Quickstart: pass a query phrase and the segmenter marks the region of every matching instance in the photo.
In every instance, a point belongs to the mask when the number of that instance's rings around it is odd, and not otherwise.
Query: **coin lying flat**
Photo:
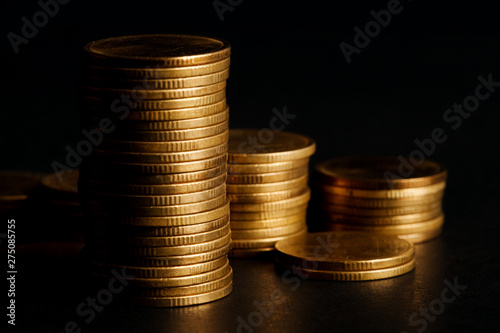
[[[413,166],[413,171],[409,177],[401,177],[399,169],[407,170],[400,158],[393,156],[358,156],[354,157],[346,157],[333,159],[317,164],[315,168],[320,177],[322,183],[326,185],[352,188],[378,190],[383,189],[400,189],[427,186],[445,181],[447,176],[446,168],[442,165],[428,160],[422,161],[418,166]]]
[[[148,267],[128,266],[124,266],[91,262],[92,269],[94,269],[98,272],[108,272],[112,269],[119,269],[124,268],[128,275],[132,275],[139,278],[148,278],[171,277],[185,276],[198,274],[214,270],[221,267],[227,263],[228,259],[224,257],[211,261],[188,265],[161,267]]]
[[[299,159],[290,161],[271,163],[246,163],[230,163],[228,166],[228,174],[257,174],[266,173],[287,171],[292,170],[298,168],[307,166],[309,162],[309,158]]]
[[[255,129],[231,129],[229,140],[229,163],[271,163],[295,160],[307,158],[313,154],[315,150],[315,142],[309,138],[295,133],[283,132],[271,132],[270,138],[260,139],[257,144],[253,144],[254,140],[250,139],[259,137],[261,130]]]
[[[416,199],[421,197],[439,192],[444,190],[445,186],[445,182],[439,182],[431,185],[413,188],[409,188],[390,190],[364,190],[333,186],[327,186],[325,185],[321,186],[321,190],[327,195],[341,195],[361,198],[378,199],[397,199],[414,198]]]
[[[415,257],[415,250],[413,244],[394,236],[380,235],[364,232],[326,232],[312,233],[280,241],[276,245],[276,255],[280,262],[290,266],[295,265],[306,268],[314,267],[314,270],[349,271],[360,271],[384,269],[401,265],[409,262]]]
[[[362,281],[375,280],[389,278],[405,274],[413,270],[415,266],[415,259],[413,259],[409,262],[398,266],[383,269],[362,271],[338,271],[316,270],[305,269],[287,265],[282,263],[277,259],[276,261],[281,265],[293,271],[301,271],[301,276],[305,276],[308,278],[339,281]]]
[[[204,283],[218,279],[228,274],[232,270],[228,261],[224,266],[208,272],[192,275],[176,277],[162,278],[140,278],[136,277],[132,278],[122,278],[133,287],[146,288],[162,288],[186,286],[191,285]],[[98,278],[108,281],[113,276],[91,272],[91,274]]]
[[[231,247],[230,239],[226,244],[221,247],[199,253],[176,256],[153,257],[141,256],[126,256],[119,254],[104,253],[99,251],[93,251],[89,258],[95,261],[105,263],[113,263],[118,265],[131,266],[159,267],[178,266],[200,263],[208,261],[212,261],[222,257],[226,257]]]
[[[223,204],[213,209],[197,213],[183,215],[163,216],[123,216],[112,214],[108,214],[104,212],[93,212],[88,215],[91,219],[102,222],[109,223],[113,225],[135,226],[148,227],[163,227],[186,226],[207,222],[229,215],[229,202],[227,201]]]
[[[113,87],[117,89],[148,89],[152,90],[157,89],[177,89],[199,87],[213,84],[227,80],[229,77],[229,69],[226,69],[212,74],[190,77],[167,79],[161,79],[147,78],[140,80],[118,80],[95,77],[87,77],[84,84],[96,87]]]
[[[188,98],[202,96],[215,93],[225,89],[226,85],[225,81],[214,83],[214,84],[197,87],[174,89],[161,89],[149,90],[144,88],[140,89],[122,89],[103,87],[95,87],[88,85],[84,86],[83,90],[86,95],[101,98],[110,98],[119,97],[123,94],[133,96],[138,100],[155,100]]]
[[[218,279],[200,284],[191,285],[187,286],[175,287],[153,288],[131,288],[128,291],[130,296],[137,297],[178,297],[202,294],[218,290],[226,286],[232,282],[233,275],[232,270],[228,274]]]
[[[218,61],[230,57],[230,46],[228,42],[218,39],[200,36],[168,34],[153,34],[151,35],[138,35],[115,37],[100,40],[89,43],[85,47],[85,61],[90,64],[97,64],[109,66],[133,66],[176,67],[199,65]]]
[[[439,228],[443,225],[444,221],[444,214],[441,213],[436,217],[430,220],[420,222],[412,223],[401,224],[391,225],[363,225],[347,223],[334,223],[328,224],[327,222],[327,227],[331,230],[350,230],[369,231],[382,234],[392,235],[396,235],[411,234],[425,232]]]
[[[272,183],[258,184],[227,184],[227,189],[228,193],[235,194],[263,193],[268,192],[282,191],[307,186],[308,176],[307,174],[300,177],[290,180]]]
[[[224,111],[228,109],[225,98],[217,102],[210,104],[196,107],[176,109],[154,110],[129,110],[124,119],[121,119],[125,122],[166,122],[184,120],[207,117]],[[108,117],[114,113],[108,104],[101,107],[89,105],[86,110],[86,113],[91,117],[97,118]]]
[[[160,247],[177,246],[195,244],[210,241],[224,236],[228,234],[230,229],[229,224],[226,225],[218,229],[195,234],[163,237],[136,237],[132,235],[127,235],[105,234],[94,233],[88,236],[88,239],[93,242],[105,244],[113,244],[127,246],[150,247]]]
[[[308,174],[308,167],[301,167],[287,171],[267,173],[255,174],[228,174],[228,184],[256,184],[273,183],[283,181],[291,180]]]
[[[230,294],[233,287],[232,282],[224,287],[220,289],[206,293],[194,295],[187,296],[169,297],[135,297],[130,299],[130,302],[135,305],[153,307],[171,307],[186,306],[211,302],[222,298]]]

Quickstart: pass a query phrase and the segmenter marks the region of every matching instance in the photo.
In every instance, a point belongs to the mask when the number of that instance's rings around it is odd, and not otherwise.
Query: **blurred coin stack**
[[[78,196],[78,186],[79,170],[75,169],[71,171],[64,171],[47,175],[43,177],[41,182],[42,186],[40,192],[40,201],[45,212],[52,223],[50,225],[54,231],[67,239],[83,241],[82,211]]]
[[[315,152],[315,142],[309,138],[295,133],[266,131],[263,136],[263,130],[249,129],[231,129],[229,141],[227,191],[231,207],[232,248],[230,256],[235,257],[249,257],[260,256],[274,249],[275,242],[307,232],[306,219],[306,212],[310,194],[308,183],[308,169],[309,157]]]
[[[276,262],[285,269],[289,269],[296,273],[309,278],[342,281],[360,281],[384,279],[404,274],[414,269],[415,265],[415,249],[412,243],[394,236],[362,232],[347,231],[326,232],[312,233],[279,241],[276,245]]]
[[[327,230],[361,230],[380,234],[395,235],[415,243],[427,241],[440,235],[445,216],[442,211],[442,200],[446,183],[447,171],[443,165],[430,161],[422,161],[413,166],[408,160],[401,157],[383,156],[361,156],[338,158],[320,163],[315,168],[318,179],[318,188],[322,196],[323,210],[325,214],[325,226]]]
[[[232,291],[232,270],[226,257],[230,247],[229,204],[226,197],[228,126],[229,111],[225,99],[226,80],[229,74],[230,48],[227,42],[211,38],[181,35],[146,35],[113,38],[92,42],[85,47],[83,74],[82,119],[86,127],[82,139],[95,145],[91,155],[86,158],[80,169],[79,189],[87,228],[85,255],[89,260],[90,270],[96,276],[108,280],[117,271],[125,270],[128,275],[127,299],[136,305],[165,307],[193,305],[218,300]]]

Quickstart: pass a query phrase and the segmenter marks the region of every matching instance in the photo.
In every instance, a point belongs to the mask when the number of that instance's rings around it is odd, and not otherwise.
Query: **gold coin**
[[[415,258],[404,264],[399,266],[375,270],[359,271],[330,271],[312,270],[285,265],[277,259],[275,260],[282,266],[289,269],[302,272],[301,276],[306,276],[307,278],[328,280],[341,281],[363,281],[384,279],[406,274],[415,268]]]
[[[294,224],[298,222],[306,222],[306,212],[304,211],[297,214],[279,218],[258,220],[243,221],[233,220],[230,221],[231,229],[234,231],[242,229],[244,230],[251,229],[271,228],[289,225]]]
[[[442,190],[437,192],[423,196],[399,199],[369,199],[345,196],[341,195],[333,195],[323,196],[322,200],[327,204],[334,204],[343,205],[351,207],[376,210],[385,208],[389,209],[393,208],[423,205],[430,205],[437,202],[441,202],[444,194]]]
[[[161,267],[149,267],[129,266],[125,266],[92,262],[90,264],[92,269],[99,273],[109,271],[112,269],[125,269],[128,275],[133,275],[138,278],[150,278],[173,277],[185,276],[198,274],[214,270],[221,267],[227,263],[228,259],[224,257],[222,257],[215,260],[196,264],[175,266]]]
[[[445,182],[447,175],[446,169],[443,165],[427,160],[423,161],[417,166],[413,166],[406,162],[413,170],[409,177],[401,177],[399,169],[404,168],[404,172],[408,172],[407,167],[396,156],[357,156],[355,157],[349,157],[337,158],[320,163],[316,165],[315,169],[319,174],[321,182],[326,185],[370,190],[393,189],[398,189],[420,187]]]
[[[200,36],[168,34],[151,34],[149,35],[136,35],[115,37],[103,39],[89,43],[84,47],[86,63],[103,65],[108,66],[121,66],[125,67],[134,66],[179,67],[197,65],[215,62],[230,57],[230,47],[229,43],[223,40]]]
[[[231,212],[259,212],[266,211],[283,210],[292,208],[297,206],[302,205],[308,202],[310,198],[310,190],[308,189],[304,193],[296,197],[288,199],[278,201],[270,202],[255,204],[231,204]]]
[[[158,185],[171,184],[195,182],[205,180],[226,174],[227,169],[227,165],[223,164],[219,166],[205,170],[191,172],[157,175],[138,175],[122,174],[114,172],[110,172],[106,173],[101,170],[86,170],[85,179],[90,179],[97,182],[107,182],[111,184],[131,185],[135,184],[148,185]]]
[[[150,110],[179,109],[203,106],[213,104],[225,99],[226,95],[225,89],[223,90],[212,94],[195,97],[163,100],[130,100],[130,109],[135,110]],[[103,107],[108,111],[114,104],[116,100],[87,96],[83,96],[83,102],[85,106]]]
[[[44,175],[40,173],[20,171],[0,171],[0,201],[7,202],[25,200],[40,186],[41,180]]]
[[[236,240],[232,240],[232,249],[245,249],[274,247],[277,242],[290,237],[294,237],[302,235],[307,233],[307,228],[305,227],[300,231],[292,234],[276,237],[270,238],[254,239]]]
[[[109,253],[118,253],[125,256],[144,257],[160,257],[179,256],[196,254],[210,251],[214,249],[219,248],[227,244],[231,239],[231,235],[228,234],[220,238],[206,242],[187,245],[163,247],[125,247],[111,246],[108,244],[104,244],[88,243],[91,249],[102,252]]]
[[[226,174],[221,174],[213,178],[194,182],[170,184],[148,185],[122,184],[112,184],[90,180],[84,184],[88,189],[105,193],[114,193],[118,195],[137,195],[150,196],[150,199],[144,199],[148,201],[155,200],[154,196],[181,194],[191,193],[203,191],[224,185],[225,189],[225,184]],[[172,200],[167,198],[159,200]],[[175,196],[171,198],[175,201]]]
[[[184,130],[164,131],[116,131],[112,134],[112,138],[116,140],[141,141],[178,141],[198,139],[204,138],[221,134],[228,130],[228,120],[215,125],[200,128]]]
[[[152,216],[150,217],[158,216],[185,215],[203,212],[216,208],[222,205],[226,202],[226,197],[225,194],[218,197],[212,198],[208,200],[194,203],[178,205],[160,206],[150,206],[112,205],[86,200],[82,202],[88,208],[96,212],[111,213],[118,216],[135,216],[139,217],[144,216]]]
[[[298,168],[307,166],[309,162],[309,158],[301,159],[290,161],[271,163],[245,164],[230,163],[228,166],[228,174],[255,174],[270,173],[286,171],[291,170]]]
[[[227,184],[227,192],[231,194],[239,194],[260,193],[281,191],[288,190],[296,188],[302,188],[307,186],[308,178],[308,174],[295,179],[284,181],[272,183],[260,184]]]
[[[264,238],[268,238],[284,236],[298,232],[302,230],[307,227],[304,220],[300,222],[296,223],[278,227],[257,229],[248,229],[246,230],[232,229],[231,233],[233,241],[238,240],[255,239]]]
[[[433,194],[440,191],[443,191],[445,187],[445,181],[427,186],[390,190],[365,190],[334,186],[321,186],[321,190],[327,195],[340,195],[352,197],[376,199],[394,199],[419,198],[426,195]]]
[[[88,237],[93,243],[114,244],[121,246],[153,247],[164,247],[186,245],[201,243],[216,239],[228,234],[230,230],[228,222],[226,225],[218,229],[196,234],[175,236],[159,237],[135,237],[131,235],[103,234],[92,233]]]
[[[116,162],[135,163],[179,163],[207,159],[227,153],[227,143],[223,143],[223,144],[199,150],[183,152],[161,153],[122,152],[108,151],[98,149],[94,149],[93,153],[95,159],[102,160],[108,160]]]
[[[225,89],[226,87],[226,80],[215,84],[198,87],[175,89],[149,90],[143,88],[141,89],[120,89],[104,87],[83,86],[83,93],[87,96],[102,98],[113,98],[122,96],[122,94],[133,96],[137,100],[161,100],[176,99],[196,97],[202,96],[215,93]]]
[[[222,123],[229,119],[229,109],[227,108],[220,112],[195,118],[167,121],[123,121],[116,124],[120,131],[169,131],[188,130],[198,128],[204,128]],[[102,117],[95,117],[89,116],[89,126],[98,127]]]
[[[131,288],[129,292],[129,296],[142,297],[174,297],[196,295],[213,291],[218,290],[231,283],[232,283],[233,276],[232,269],[231,272],[227,274],[223,277],[219,279],[200,284],[179,287],[157,288]]]
[[[232,270],[228,262],[223,266],[211,271],[194,275],[177,277],[161,278],[122,278],[133,287],[146,288],[158,288],[177,287],[198,284],[216,280],[226,275]],[[94,276],[107,281],[113,276],[91,272]]]
[[[280,262],[290,266],[295,265],[299,267],[314,270],[343,271],[361,271],[383,269],[402,265],[412,260],[415,255],[414,245],[395,236],[382,235],[365,232],[320,232],[318,233],[310,233],[299,237],[291,238],[276,243],[276,255]]]
[[[342,223],[328,223],[327,226],[330,230],[354,230],[367,231],[381,234],[392,235],[396,235],[411,234],[429,231],[439,228],[443,225],[444,221],[444,215],[442,214],[430,220],[414,223],[401,224],[393,225],[361,225]]]
[[[134,80],[141,79],[165,79],[189,77],[211,74],[230,68],[230,58],[226,58],[216,62],[200,65],[171,68],[134,68],[106,67],[90,65],[86,65],[86,75],[106,78],[121,79],[130,79]]]
[[[266,193],[246,194],[228,194],[227,196],[231,203],[262,203],[283,200],[291,198],[301,194],[306,191],[307,188],[304,184],[304,186],[286,190],[282,191],[278,191]]]
[[[157,110],[155,111],[150,110],[146,111],[130,110],[122,121],[126,122],[138,121],[147,122],[164,122],[186,120],[205,117],[220,113],[228,109],[225,98],[215,103],[197,107],[178,109]],[[111,110],[111,105],[106,105],[103,107],[88,106],[85,111],[88,116],[100,118],[106,117],[115,113]]]
[[[391,216],[359,216],[346,214],[332,213],[326,213],[326,216],[329,222],[335,222],[373,226],[378,225],[388,225],[411,224],[430,220],[439,216],[442,214],[441,205],[437,205],[432,209],[419,213],[401,215]]]
[[[229,252],[228,257],[234,259],[250,259],[259,258],[266,259],[270,257],[273,253],[274,251],[274,247],[266,247],[266,248],[244,249],[233,249]]]
[[[89,221],[89,228],[90,232],[119,235],[132,235],[135,237],[163,237],[187,235],[202,233],[218,229],[226,225],[229,221],[229,215],[225,215],[217,219],[210,221],[192,225],[183,226],[161,227],[150,227],[132,226],[134,227],[113,224],[100,221]]]
[[[429,204],[421,205],[410,205],[398,207],[388,208],[375,208],[377,209],[359,208],[350,206],[346,206],[334,204],[324,204],[323,209],[328,213],[332,213],[336,214],[361,216],[366,217],[383,217],[404,215],[422,213],[433,210],[441,206],[441,202],[437,201]]]
[[[198,213],[175,216],[120,216],[93,211],[88,213],[88,217],[90,220],[120,226],[156,227],[166,227],[189,226],[207,222],[215,220],[229,215],[229,203],[227,200],[224,204],[213,209]]]
[[[121,205],[148,206],[163,206],[189,204],[208,200],[226,194],[225,187],[225,183],[216,187],[194,192],[171,195],[173,194],[165,195],[132,195],[109,193],[98,192],[90,190],[86,190],[83,194],[87,200],[100,202],[104,204]]]
[[[159,307],[174,307],[187,306],[206,303],[214,301],[225,297],[231,293],[233,287],[231,283],[226,286],[220,289],[206,293],[195,295],[188,296],[166,297],[135,297],[130,299],[130,302],[134,305],[138,306]]]
[[[311,156],[315,151],[315,142],[309,138],[295,133],[285,132],[275,132],[269,131],[269,136],[261,139],[262,131],[257,129],[231,129],[229,141],[229,163],[272,163],[302,159]]]
[[[91,169],[96,170],[106,171],[129,174],[141,175],[160,175],[201,171],[221,166],[226,167],[227,153],[219,156],[203,160],[177,163],[163,163],[159,164],[147,163],[115,163],[108,161],[98,161],[90,159],[86,162]]]
[[[308,167],[301,167],[288,171],[279,172],[256,174],[228,174],[227,184],[256,184],[271,183],[290,180],[303,176],[308,174]]]
[[[85,77],[85,84],[96,87],[112,87],[118,89],[152,89],[150,90],[159,89],[177,89],[197,87],[205,86],[215,84],[227,80],[229,77],[229,69],[226,69],[219,72],[199,76],[169,79],[150,79],[146,78],[142,80],[118,80],[96,77]]]
[[[410,234],[398,235],[399,238],[404,239],[410,242],[415,243],[420,243],[428,241],[433,239],[439,236],[442,232],[442,227],[440,227],[433,230],[431,230],[423,232]]]
[[[237,212],[231,211],[231,221],[243,221],[245,222],[250,221],[267,220],[281,218],[291,217],[300,214],[305,213],[307,209],[308,203],[285,209],[265,211],[245,212]]]
[[[120,141],[108,140],[104,143],[102,145],[104,149],[111,150],[129,152],[161,152],[166,153],[173,152],[190,151],[204,149],[217,146],[226,143],[228,138],[228,131],[226,131],[221,134],[205,138],[199,139],[180,141],[154,142],[126,141]]]
[[[111,263],[118,265],[135,266],[158,267],[176,266],[200,263],[202,262],[211,261],[222,257],[226,257],[231,247],[231,243],[229,240],[224,246],[214,249],[199,253],[179,256],[155,257],[129,256],[125,256],[118,254],[111,254],[94,251],[89,255],[92,259],[98,262]]]

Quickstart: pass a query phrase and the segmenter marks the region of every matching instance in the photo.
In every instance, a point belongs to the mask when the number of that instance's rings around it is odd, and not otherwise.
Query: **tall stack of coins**
[[[413,244],[396,236],[376,234],[365,232],[326,232],[312,233],[279,241],[276,245],[276,262],[286,269],[290,269],[299,274],[303,274],[309,278],[318,279],[346,281],[359,281],[384,279],[404,274],[414,269],[415,265],[415,250]]]
[[[83,122],[88,126],[83,133],[90,143],[99,143],[81,167],[79,186],[85,221],[88,226],[85,251],[93,274],[102,278],[111,277],[113,270],[124,270],[133,277],[128,282],[127,299],[137,305],[166,307],[191,305],[213,301],[228,295],[232,289],[232,270],[226,257],[230,247],[229,204],[226,197],[225,181],[227,176],[228,110],[225,98],[225,88],[229,67],[230,47],[227,42],[210,38],[181,35],[148,35],[111,38],[90,43],[85,48],[85,61],[83,83]]]
[[[416,243],[427,241],[440,235],[445,216],[442,211],[442,200],[446,183],[447,171],[443,165],[430,161],[423,161],[419,164],[414,166],[407,161],[396,157],[386,156],[369,156],[365,157],[348,157],[334,159],[320,163],[316,167],[318,178],[318,186],[322,195],[323,207],[326,220],[326,230],[362,230],[382,234],[395,235]]]
[[[307,232],[306,219],[306,212],[310,194],[308,183],[308,169],[309,157],[315,152],[315,142],[309,138],[298,134],[286,132],[269,132],[263,141],[261,131],[253,129],[230,129],[229,145],[227,191],[231,206],[232,250],[230,256],[235,257],[251,257],[261,255],[274,249],[275,243],[280,240]]]

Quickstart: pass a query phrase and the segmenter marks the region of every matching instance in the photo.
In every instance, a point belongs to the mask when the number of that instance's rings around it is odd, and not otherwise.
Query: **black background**
[[[491,5],[470,1],[462,2],[402,1],[403,10],[347,64],[339,46],[342,41],[352,45],[356,26],[362,28],[373,19],[369,12],[387,8],[387,1],[357,2],[326,2],[242,1],[220,19],[211,1],[70,1],[26,44],[21,44],[16,55],[6,36],[10,32],[21,34],[23,15],[30,19],[40,8],[36,1],[8,1],[0,4],[1,64],[0,169],[16,169],[52,172],[51,162],[65,160],[65,145],[75,146],[78,141],[80,125],[76,99],[81,47],[92,40],[113,36],[150,33],[181,33],[206,35],[227,39],[232,44],[231,73],[227,89],[227,100],[231,110],[230,127],[267,128],[274,108],[296,114],[285,130],[309,135],[317,142],[317,150],[310,165],[331,157],[362,154],[409,154],[416,149],[414,140],[429,138],[433,128],[443,128],[449,138],[427,158],[444,163],[449,171],[444,209],[447,217],[443,236],[436,241],[421,245],[417,271],[401,278],[369,283],[327,283],[320,281],[305,281],[256,331],[334,331],[338,330],[396,332],[416,329],[407,325],[410,314],[439,296],[444,280],[456,277],[469,286],[462,298],[447,307],[443,315],[430,324],[426,331],[485,331],[497,325],[494,316],[499,314],[498,206],[500,202],[498,160],[500,90],[494,93],[455,130],[442,119],[445,111],[474,93],[480,75],[500,81],[500,34],[497,9]],[[252,300],[263,299],[274,286],[286,289],[270,262],[235,261],[235,290],[231,296],[214,304],[186,309],[134,310],[113,306],[85,330],[92,331],[117,331],[115,324],[125,330],[140,331],[149,326],[158,331],[236,331],[238,318],[254,310]],[[81,298],[74,284],[61,277],[60,289],[38,295],[30,303],[28,317],[19,319],[27,331],[60,330]],[[402,297],[412,290],[421,296],[418,300]],[[309,211],[309,223],[314,224],[315,212]],[[59,273],[68,276],[69,264]]]

